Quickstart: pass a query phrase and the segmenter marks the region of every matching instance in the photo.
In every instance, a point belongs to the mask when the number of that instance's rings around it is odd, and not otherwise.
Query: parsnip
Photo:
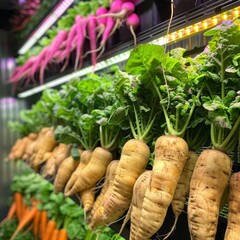
[[[230,175],[231,171],[232,165],[231,159],[224,153],[217,150],[207,149],[202,152],[197,160],[193,173],[190,185],[190,189],[188,205],[188,222],[190,234],[192,240],[215,240],[220,207],[220,202],[225,189],[229,180]]]

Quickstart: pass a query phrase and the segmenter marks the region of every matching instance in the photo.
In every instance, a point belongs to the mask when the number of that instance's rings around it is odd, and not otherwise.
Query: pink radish
[[[96,19],[93,15],[89,15],[88,18],[89,22],[88,20],[87,30],[90,42],[91,56],[91,60],[93,67],[93,72],[94,72],[96,64],[97,59],[96,54],[97,43],[96,34]]]
[[[135,31],[139,25],[140,21],[138,16],[134,13],[131,14],[131,15],[127,17],[126,24],[127,28],[128,26],[133,36],[134,40],[134,46],[138,45],[137,44],[137,41],[135,33],[134,29]]]
[[[116,0],[113,2],[112,3],[110,7],[110,12],[113,13],[117,13],[121,11],[122,10],[122,6],[123,2],[122,0]]]
[[[119,12],[114,12],[110,11],[110,13],[104,14],[98,17],[113,17],[119,19],[123,19],[125,18],[134,12],[135,8],[135,5],[131,2],[125,2],[121,4],[121,9]],[[119,2],[123,2],[119,0],[118,2],[117,0],[113,2],[111,6],[114,4],[119,4],[121,3]],[[115,5],[114,5],[114,9],[115,9]]]
[[[97,40],[103,33],[106,25],[107,19],[107,18],[97,18],[97,25],[98,23],[97,29],[99,33],[98,32]],[[102,7],[99,7],[96,12],[96,16],[99,16],[107,13],[108,12],[106,8]]]
[[[77,37],[76,52],[76,56],[75,61],[74,70],[77,70],[79,66],[78,65],[80,58],[82,58],[81,54],[84,43],[86,36],[86,29],[88,21],[88,18],[84,18],[80,16],[77,16],[75,20],[77,27],[76,31],[77,33]],[[94,31],[96,31],[96,29],[91,30]]]
[[[106,42],[111,35],[112,31],[114,27],[115,22],[113,18],[111,17],[107,17],[107,20],[106,25],[104,31],[102,35],[102,37],[100,45],[94,52],[97,52],[101,50],[101,51],[98,56],[98,59],[104,51],[105,50],[105,46]],[[90,53],[91,53],[92,55],[93,51],[89,51],[85,53],[83,57],[84,57]]]
[[[64,30],[61,30],[57,35],[53,41],[49,49],[49,53],[47,57],[48,63],[51,60],[54,55],[60,48],[62,44],[66,39],[68,35],[68,32]]]
[[[101,51],[99,55],[98,54],[98,59],[104,51],[105,50],[105,46],[106,42],[111,35],[113,31],[112,31],[114,27],[114,25],[115,23],[113,18],[112,17],[108,17],[107,19],[106,28],[105,26],[105,31],[103,33],[101,41],[100,46],[96,51],[100,50],[101,48]]]
[[[34,82],[35,80],[34,75],[38,70],[40,67],[40,65],[48,51],[48,47],[45,47],[37,57],[36,61],[34,63],[31,68],[31,70],[29,76]]]
[[[31,57],[30,57],[22,67],[21,65],[21,69],[18,70],[17,74],[16,74],[12,77],[10,78],[9,82],[17,82],[21,80],[23,78],[27,76],[30,71],[31,67],[35,61],[37,57],[35,56]]]
[[[131,2],[126,2],[122,3],[122,0],[117,0],[113,2],[111,6],[112,7],[109,13],[99,16],[100,18],[103,17],[112,17],[116,19],[116,22],[110,34],[111,35],[115,32],[117,28],[119,28],[122,24],[124,18],[126,18],[133,13],[135,9],[135,5]]]
[[[124,2],[130,2],[134,3],[134,4],[138,2],[140,0],[121,0]]]
[[[69,62],[70,56],[70,54],[72,50],[72,43],[76,34],[77,26],[77,24],[74,24],[71,28],[68,34],[68,37],[66,41],[66,47],[64,51],[62,53],[59,59],[58,60],[58,61],[62,61],[65,57],[66,58],[65,63],[61,70],[60,70],[61,72],[64,71],[67,66]]]
[[[21,66],[17,66],[14,70],[11,76],[11,78],[14,78],[18,73],[21,69]]]
[[[58,49],[63,41],[66,39],[67,35],[67,31],[63,30],[61,31],[59,31],[59,32],[52,42],[50,46],[48,48],[47,54],[45,54],[45,57],[43,62],[40,62],[40,77],[39,77],[41,84],[43,83],[44,73],[44,71],[46,67],[49,63],[53,57],[55,53]]]
[[[70,33],[67,33],[66,39],[63,41],[59,47],[59,49],[54,53],[53,60],[51,61],[58,63],[62,61],[60,60],[64,57],[61,58],[61,56],[63,56],[64,51],[66,48],[68,38],[68,34]]]
[[[111,14],[112,13],[116,13],[116,14],[120,12],[121,12],[122,8],[123,1],[121,0],[114,0],[116,1],[112,2],[110,9]],[[115,26],[114,26],[110,35],[116,31],[116,29],[120,27],[121,25],[122,20],[121,16],[120,18],[117,17],[116,19]]]

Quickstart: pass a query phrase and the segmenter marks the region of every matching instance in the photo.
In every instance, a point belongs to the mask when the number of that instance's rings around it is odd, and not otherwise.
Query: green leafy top
[[[205,35],[213,35],[213,36],[205,50],[199,57],[203,60],[202,65],[199,71],[202,78],[206,85],[207,89],[204,93],[202,98],[203,102],[203,106],[208,112],[208,120],[211,125],[211,140],[214,148],[229,152],[233,150],[237,142],[240,120],[240,93],[239,89],[240,83],[240,44],[239,40],[240,36],[240,19],[235,19],[237,20],[223,22],[222,24],[211,30],[205,33]]]
[[[118,71],[117,75],[114,81],[114,85],[115,93],[125,111],[125,115],[128,116],[128,123],[134,138],[142,140],[148,143],[152,138],[155,129],[155,125],[157,117],[159,117],[160,113],[159,109],[157,107],[157,100],[156,95],[154,95],[148,90],[147,86],[140,81],[140,77],[128,74],[127,72]]]
[[[107,89],[108,83],[103,80],[101,83],[101,79],[95,75],[93,75],[81,80],[75,79],[70,82],[62,87],[60,91],[61,100],[55,104],[53,111],[56,118],[60,120],[60,126],[56,127],[55,135],[58,140],[64,143],[69,143],[69,138],[71,142],[74,138],[76,140],[71,143],[78,143],[82,145],[85,149],[93,149],[97,144],[99,140],[99,136],[95,133],[98,132],[98,126],[95,120],[93,115],[90,114],[94,109],[99,107],[104,104],[104,100],[100,99],[96,96],[96,92],[100,87],[102,83]],[[65,138],[68,134],[69,137]]]
[[[12,236],[18,225],[18,221],[17,218],[12,218],[12,219],[6,222],[0,226],[0,239],[10,239]],[[32,233],[31,232],[21,231],[20,231],[18,235],[15,238],[15,240],[34,240],[34,237]]]
[[[60,91],[61,100],[55,104],[53,111],[56,118],[60,120],[61,125],[56,128],[55,132],[56,138],[60,141],[67,143],[79,143],[86,149],[91,149],[95,147],[99,140],[102,146],[110,150],[117,146],[116,145],[121,128],[120,124],[123,120],[125,116],[125,112],[118,101],[117,101],[113,91],[112,81],[113,77],[110,75],[104,74],[100,76],[94,75],[90,75],[79,81],[78,79],[74,80],[62,87]]]
[[[138,76],[140,80],[149,90],[153,96],[157,95],[160,103],[160,110],[161,108],[166,121],[162,125],[165,129],[165,133],[168,134],[180,136],[184,136],[186,130],[188,126],[195,108],[195,107],[200,105],[199,97],[203,87],[200,86],[198,81],[196,81],[197,76],[195,69],[197,67],[192,64],[191,59],[187,59],[183,57],[185,49],[178,48],[173,50],[167,54],[164,54],[164,48],[161,46],[149,44],[143,44],[134,49],[131,53],[126,65],[126,71],[131,74]]]
[[[60,97],[58,91],[53,89],[48,89],[43,92],[43,93],[41,97],[38,102],[34,105],[33,105],[31,109],[26,110],[22,110],[20,113],[20,121],[16,122],[9,122],[9,128],[14,131],[19,133],[21,137],[26,136],[30,133],[33,132],[38,132],[44,127],[52,126],[56,120],[54,117],[53,112],[53,108],[55,104],[56,101],[59,101]]]

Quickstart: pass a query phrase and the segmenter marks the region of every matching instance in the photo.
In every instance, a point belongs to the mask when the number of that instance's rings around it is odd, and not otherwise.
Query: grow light
[[[206,30],[207,29],[215,26],[224,20],[230,20],[234,18],[239,16],[240,12],[240,6],[235,8],[227,11],[204,20],[198,22],[178,30],[173,32],[169,34],[149,42],[147,43],[162,45],[178,41],[184,38],[188,37],[192,35]],[[80,70],[64,76],[45,84],[23,92],[17,95],[20,98],[25,98],[32,95],[42,91],[48,88],[57,86],[66,82],[76,77],[81,77],[92,72],[93,68],[91,66]],[[124,61],[128,59],[130,54],[131,49],[108,59],[100,62],[96,64],[95,72],[97,71],[113,65]]]
[[[38,40],[38,39],[42,37],[45,32],[58,20],[61,16],[70,6],[74,1],[75,0],[63,0],[57,5],[51,13],[52,14],[48,15],[40,25],[33,33],[24,45],[19,49],[18,54],[23,54],[27,52]]]
[[[223,21],[227,20],[231,20],[239,16],[240,14],[240,6],[235,8],[227,11],[204,20],[198,22],[176,31],[172,32],[166,36],[161,37],[158,39],[153,41],[153,42],[168,43],[175,42],[194,34],[199,33],[206,30],[206,29],[211,28],[215,26]]]

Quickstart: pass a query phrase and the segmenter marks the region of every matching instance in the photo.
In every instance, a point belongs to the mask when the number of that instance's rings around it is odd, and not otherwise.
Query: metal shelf
[[[148,43],[166,35],[170,14],[170,1],[168,0],[161,1],[161,3],[157,0],[141,0],[136,6],[136,12],[140,17],[140,25],[136,33],[137,34],[138,44]],[[171,32],[172,32],[193,24],[207,18],[215,16],[215,15],[233,8],[239,6],[240,0],[235,0],[217,1],[209,0],[188,10],[189,6],[190,5],[182,6],[178,0],[176,3],[175,9],[179,9],[173,18],[171,26]],[[105,51],[99,60],[99,62],[108,60],[112,57],[130,50],[134,48],[131,32],[125,27],[121,27],[107,42]],[[180,45],[190,51],[193,51],[197,48],[205,47],[206,42],[206,38],[202,36],[202,33],[192,35],[176,42],[171,42],[166,49],[170,49]],[[59,74],[59,70],[61,69],[61,64],[50,64],[51,71],[45,71],[45,83],[49,83],[66,75],[75,73],[73,69],[75,56],[75,52],[72,52],[70,62],[64,73]],[[91,66],[90,55],[85,60],[81,70]],[[28,89],[22,88],[17,94],[26,90],[37,87],[32,85]],[[89,50],[88,41],[85,45],[84,52]],[[189,3],[194,4],[196,0],[184,0]],[[124,67],[124,61],[119,63]],[[103,71],[102,67],[100,71]]]

